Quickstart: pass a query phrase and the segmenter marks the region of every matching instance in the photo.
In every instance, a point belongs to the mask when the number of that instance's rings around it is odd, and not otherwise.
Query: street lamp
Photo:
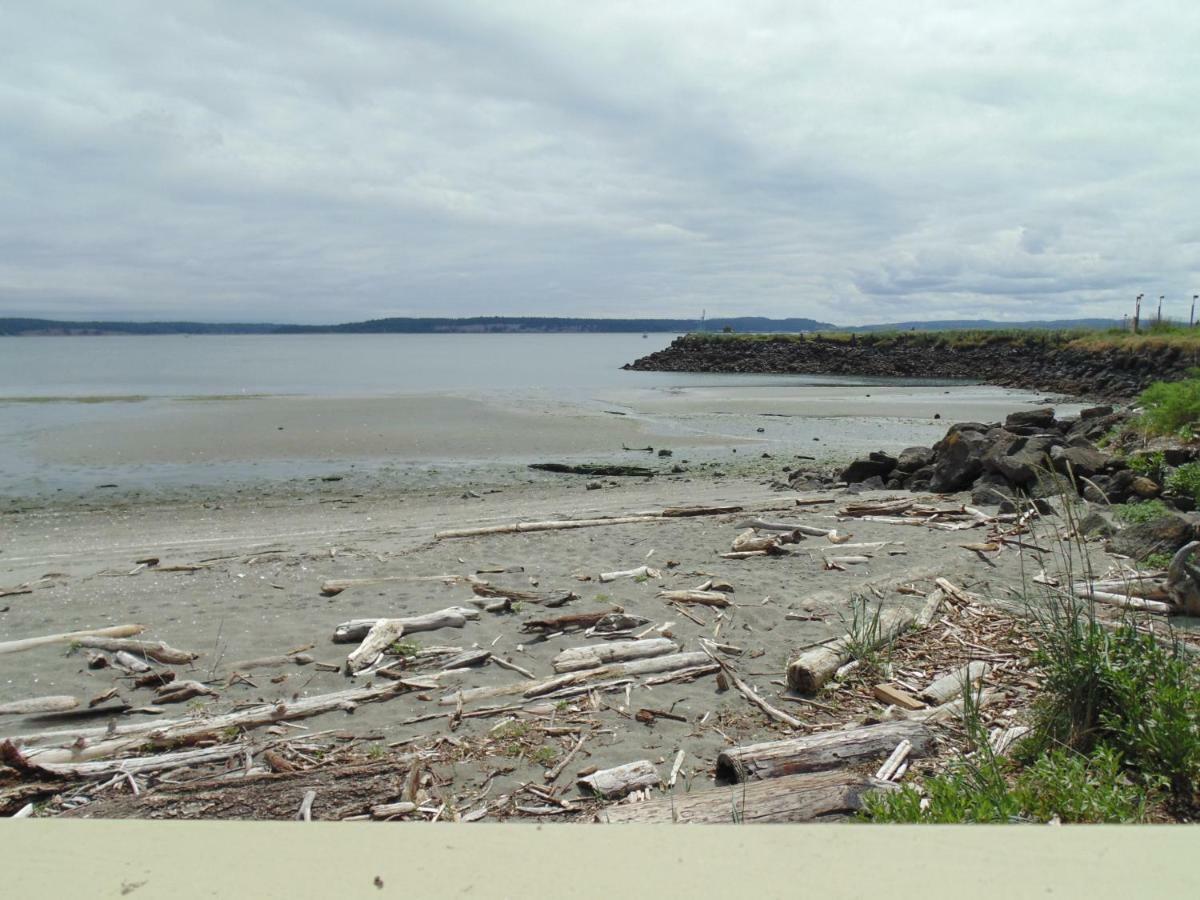
[[[1139,293],[1135,300],[1135,308],[1133,320],[1133,333],[1136,334],[1139,332],[1140,313],[1141,304],[1144,294]]]
[[[1189,318],[1189,327],[1194,326],[1195,318],[1195,313],[1196,301],[1200,296],[1195,294],[1194,293],[1192,300],[1190,317]]]

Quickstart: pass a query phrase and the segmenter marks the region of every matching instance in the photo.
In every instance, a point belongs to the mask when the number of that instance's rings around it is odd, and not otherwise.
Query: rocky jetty
[[[1087,409],[1077,418],[1057,419],[1052,408],[1047,407],[1010,414],[1004,423],[957,423],[950,426],[945,436],[932,447],[910,447],[893,456],[879,451],[852,462],[840,472],[840,480],[854,486],[948,493],[971,490],[974,502],[981,504],[1004,504],[1019,496],[1044,497],[1061,493],[1063,482],[1070,484],[1088,499],[1122,502],[1133,497],[1148,499],[1159,496],[1162,486],[1131,471],[1123,459],[1102,450],[1094,443],[1126,418],[1108,405]]]
[[[1169,345],[1150,352],[1129,348],[1088,349],[1052,334],[1032,332],[1018,335],[1002,333],[976,341],[959,341],[921,332],[883,337],[868,335],[750,337],[738,336],[690,335],[678,338],[671,345],[625,366],[632,370],[743,373],[854,375],[883,377],[958,378],[1017,388],[1118,400],[1132,398],[1154,381],[1179,379],[1198,363],[1194,354]]]

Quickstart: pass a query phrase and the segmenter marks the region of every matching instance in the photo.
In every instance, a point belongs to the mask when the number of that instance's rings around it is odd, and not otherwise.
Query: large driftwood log
[[[216,716],[151,723],[122,729],[113,736],[91,743],[85,738],[75,740],[69,747],[50,747],[33,749],[24,753],[31,764],[78,762],[106,758],[150,744],[160,745],[181,742],[200,735],[224,733],[228,729],[249,728],[281,721],[305,718],[362,703],[387,700],[412,689],[403,682],[396,681],[377,686],[341,691],[271,704],[264,704]]]
[[[673,641],[666,638],[655,638],[642,640],[620,641],[564,649],[551,661],[555,671],[561,673],[593,668],[606,664],[664,655],[677,652],[680,647]]]
[[[602,681],[606,679],[652,674],[702,666],[711,663],[707,653],[698,652],[676,653],[656,657],[609,664],[597,668],[568,673],[550,678],[505,685],[466,689],[441,697],[438,703],[449,706],[520,693],[527,698],[534,698],[561,688]]]
[[[856,773],[836,770],[832,771],[793,775],[740,785],[721,787],[637,803],[613,805],[597,814],[597,821],[616,823],[677,823],[681,824],[790,823],[810,821],[825,816],[852,812],[862,808],[862,796],[875,789],[889,790],[894,787]]]
[[[718,515],[740,511],[740,506],[722,506],[718,507],[669,507],[659,511],[653,511],[624,516],[602,518],[511,523],[503,525],[444,530],[434,534],[435,540],[496,534],[517,533],[595,527],[615,525],[651,523],[673,518]]]
[[[147,641],[119,638],[89,636],[79,638],[74,642],[81,647],[115,652],[122,651],[140,655],[164,664],[185,664],[198,658],[200,654],[173,648],[161,641]]]
[[[842,665],[851,659],[852,636],[847,635],[828,644],[810,649],[788,664],[787,677],[789,686],[798,692],[811,694],[820,689]],[[883,646],[893,641],[911,627],[916,622],[916,613],[909,609],[899,607],[881,611],[878,617],[878,627],[872,635],[874,647]]]
[[[530,469],[555,473],[587,475],[597,477],[650,477],[657,474],[656,470],[639,466],[615,465],[576,465],[550,462],[546,463],[528,464]]]
[[[236,662],[230,666],[231,671],[243,672],[256,668],[275,668],[293,664],[300,666],[312,664],[315,660],[311,655],[302,652],[292,654],[264,657]]]
[[[361,642],[380,620],[396,623],[407,634],[436,630],[443,628],[463,628],[468,620],[477,620],[480,616],[479,611],[468,607],[450,607],[445,609],[417,616],[398,618],[379,617],[372,619],[357,619],[342,623],[335,628],[332,640],[336,643],[344,643]]]
[[[887,757],[901,740],[908,740],[912,746],[911,754],[916,757],[926,754],[934,745],[934,737],[931,731],[919,722],[893,721],[844,730],[818,733],[782,740],[726,749],[719,754],[717,762],[717,777],[733,782],[777,777],[867,762]]]
[[[973,661],[959,669],[934,681],[920,693],[919,697],[934,705],[940,705],[959,696],[967,688],[973,689],[973,685],[988,674],[992,667],[984,661]]]
[[[77,763],[62,763],[38,762],[38,768],[53,774],[81,778],[100,777],[119,773],[140,774],[167,770],[225,759],[242,754],[249,746],[246,742],[238,741],[204,748],[137,757]]]
[[[438,540],[498,534],[519,533],[631,524],[654,523],[663,521],[663,516],[659,514],[649,514],[606,518],[544,521],[540,522],[521,522],[502,525],[445,530],[435,533],[434,538]]]
[[[635,762],[612,768],[598,771],[578,779],[578,785],[597,796],[608,799],[619,798],[633,791],[657,786],[662,781],[655,766],[647,760],[640,760]]]
[[[0,643],[0,655],[22,651],[50,644],[75,642],[87,637],[108,637],[117,638],[128,637],[140,634],[146,626],[130,624],[69,632],[10,641]]]
[[[64,695],[24,699],[0,704],[0,715],[28,715],[63,712],[77,708],[80,704],[80,700],[74,696]]]
[[[657,592],[656,597],[671,602],[702,605],[722,608],[730,606],[729,598],[722,592],[709,590],[665,590]]]
[[[1085,586],[1072,591],[1079,597],[1112,606],[1163,615],[1171,615],[1181,610],[1174,605],[1160,601],[1091,589]]]
[[[574,631],[597,627],[612,617],[623,617],[623,613],[609,611],[599,612],[569,614],[549,619],[529,620],[522,623],[520,630],[524,632],[540,632],[544,633]],[[646,624],[650,621],[639,617],[624,617],[634,619],[641,619],[641,624]]]
[[[464,576],[447,574],[434,576],[386,576],[352,579],[338,579],[328,580],[322,583],[320,590],[322,594],[328,597],[336,596],[346,590],[357,587],[369,586],[397,582],[414,582],[439,581],[449,585],[462,580]]]

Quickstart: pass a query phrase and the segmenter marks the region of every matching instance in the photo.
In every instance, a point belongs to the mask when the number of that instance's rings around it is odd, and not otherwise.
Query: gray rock
[[[1108,467],[1112,458],[1081,438],[1074,438],[1075,443],[1067,447],[1055,446],[1050,447],[1050,456],[1055,469],[1064,475],[1071,471],[1078,477],[1091,478]]]
[[[935,445],[936,460],[929,486],[930,491],[941,493],[955,492],[969,486],[983,470],[983,458],[989,444],[985,434],[987,428],[974,422],[952,426],[945,437]],[[967,426],[978,426],[978,431]]]
[[[1109,551],[1137,559],[1143,559],[1151,553],[1173,553],[1186,543],[1195,539],[1200,531],[1193,519],[1177,513],[1169,513],[1151,521],[1124,528],[1109,540],[1106,546]]]
[[[933,477],[934,469],[932,466],[927,466],[910,473],[904,480],[903,487],[910,491],[924,491],[929,489]]]
[[[935,453],[932,448],[922,447],[909,447],[900,452],[897,459],[897,468],[900,472],[909,473],[933,464],[935,460]]]
[[[1010,482],[1017,485],[1030,485],[1038,480],[1039,472],[1047,469],[1050,465],[1048,457],[1051,448],[1064,442],[1059,436],[1039,435],[1037,436],[1019,436],[1010,441],[996,441],[982,459],[983,466],[989,470],[1001,474]]]
[[[1098,511],[1092,511],[1079,521],[1077,528],[1078,533],[1085,537],[1099,537],[1108,538],[1114,536],[1117,532],[1117,528],[1108,518]]]
[[[1049,501],[1041,497],[1029,498],[1013,497],[1002,501],[999,505],[1000,514],[1009,513],[1017,513],[1026,511],[1032,506],[1043,516],[1057,516],[1058,512]]]
[[[1114,413],[1113,407],[1109,405],[1103,405],[1083,409],[1079,412],[1080,420],[1094,419],[1110,416]]]
[[[1005,427],[1010,429],[1015,427],[1020,428],[1032,427],[1037,428],[1052,428],[1055,423],[1054,410],[1051,406],[1037,409],[1016,412],[1009,415],[1005,421]]]
[[[849,483],[845,489],[845,493],[855,495],[872,490],[880,490],[885,488],[885,484],[881,476],[875,475],[861,481],[853,483]]]
[[[984,472],[974,484],[972,495],[972,503],[976,505],[996,505],[1016,495],[1015,489],[1001,476],[995,473]]]
[[[840,479],[850,484],[863,482],[874,477],[880,477],[880,487],[883,486],[882,479],[891,473],[897,467],[897,460],[889,455],[877,452],[869,453],[868,458],[855,460],[840,473]]]

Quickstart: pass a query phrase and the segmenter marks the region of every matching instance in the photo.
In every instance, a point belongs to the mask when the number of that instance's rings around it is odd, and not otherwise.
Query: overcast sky
[[[1200,284],[1200,126],[1200,18],[1193,0],[1178,2],[755,2],[516,2],[512,0],[245,2],[0,0],[0,316],[330,322],[407,315],[803,316],[844,324],[934,318],[1050,318],[1123,314],[1142,290],[1182,316]]]

